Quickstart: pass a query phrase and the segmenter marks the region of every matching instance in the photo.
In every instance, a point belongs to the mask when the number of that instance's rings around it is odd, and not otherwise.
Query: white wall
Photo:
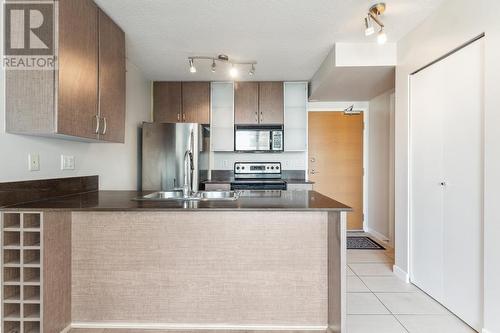
[[[497,18],[500,8],[500,2],[496,0],[480,0],[471,5],[470,1],[460,0],[448,0],[418,27],[398,42],[398,64],[396,68],[395,169],[395,207],[396,237],[395,241],[397,269],[408,273],[408,103],[408,78],[411,73],[483,32],[486,32],[485,47],[485,156],[484,231],[485,279],[484,326],[488,333],[500,332],[500,286],[497,281],[500,274],[500,220],[497,206],[500,201],[500,155],[498,147],[500,142],[500,133],[498,126],[500,119],[498,108],[500,104],[500,70],[498,62],[500,58],[500,22]],[[456,209],[466,209],[461,206]]]
[[[100,189],[115,190],[137,190],[139,169],[138,165],[138,126],[144,121],[151,121],[151,84],[134,64],[127,61],[126,123],[125,144],[105,143],[89,143],[9,134],[5,133],[4,70],[1,71],[0,90],[0,182],[91,175],[100,175]],[[66,171],[60,170],[60,154],[75,156],[76,170]],[[40,171],[32,172],[28,171],[28,153],[38,153],[40,157]]]
[[[369,125],[370,128],[368,142],[369,155],[368,186],[368,213],[366,226],[367,230],[380,238],[387,240],[392,244],[392,226],[394,222],[392,212],[393,206],[394,194],[391,188],[393,172],[391,156],[393,155],[394,138],[391,134],[393,130],[394,106],[391,102],[394,97],[394,92],[390,91],[376,97],[369,102],[369,114],[370,112]]]

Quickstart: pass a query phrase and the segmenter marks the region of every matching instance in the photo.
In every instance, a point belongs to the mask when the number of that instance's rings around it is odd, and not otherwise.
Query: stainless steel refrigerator
[[[207,179],[209,164],[209,126],[193,123],[152,123],[144,122],[142,128],[142,190],[147,191],[152,190],[157,191],[164,190],[180,189],[184,186],[185,178],[185,164],[186,158],[191,158],[193,166],[191,184],[188,184],[192,191],[198,191],[199,182]],[[188,156],[185,152],[191,152]]]

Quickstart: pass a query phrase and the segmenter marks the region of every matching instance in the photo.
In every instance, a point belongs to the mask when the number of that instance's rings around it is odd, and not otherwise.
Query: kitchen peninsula
[[[132,191],[97,191],[97,187],[86,191],[40,201],[12,204],[2,208],[3,265],[4,287],[3,302],[4,328],[22,331],[22,327],[45,333],[57,333],[66,328],[202,329],[327,330],[345,332],[345,215],[349,207],[313,191],[243,191],[236,201],[134,201],[145,193]]]

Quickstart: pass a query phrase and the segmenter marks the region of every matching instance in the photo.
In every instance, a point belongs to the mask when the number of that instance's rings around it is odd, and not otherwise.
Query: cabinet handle
[[[105,135],[107,131],[107,121],[106,117],[103,117],[104,125],[103,131],[102,134]]]
[[[182,121],[186,121],[186,115],[184,112],[182,115]]]
[[[177,117],[177,121],[180,121],[180,115],[178,112]]]
[[[263,113],[261,110],[260,115],[260,121],[262,124],[263,120]]]
[[[98,115],[95,115],[96,121],[96,123],[95,134],[99,134],[100,123],[100,119]]]

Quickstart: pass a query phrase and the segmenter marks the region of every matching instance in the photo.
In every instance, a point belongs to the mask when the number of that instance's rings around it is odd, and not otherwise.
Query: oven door
[[[271,131],[267,130],[238,129],[235,133],[235,151],[270,151],[271,135]]]

